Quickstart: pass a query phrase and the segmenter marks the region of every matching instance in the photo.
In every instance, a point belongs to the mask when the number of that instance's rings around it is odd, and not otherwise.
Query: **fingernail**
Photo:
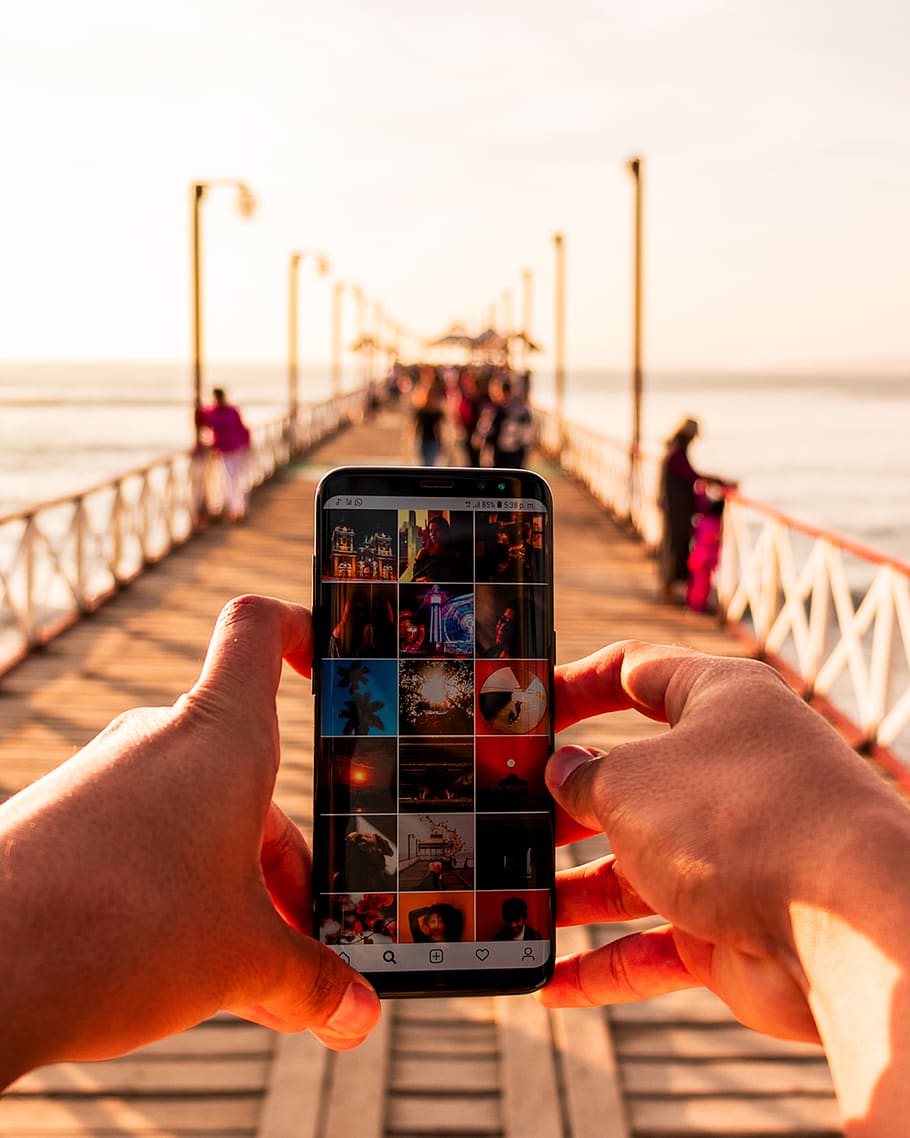
[[[336,1010],[326,1024],[327,1028],[339,1034],[354,1037],[366,1035],[375,1024],[380,1012],[378,998],[372,990],[358,982],[352,982],[347,988]]]
[[[556,751],[549,761],[547,768],[547,779],[551,786],[558,787],[562,786],[577,769],[606,753],[592,748],[587,748],[576,745],[567,745]]]

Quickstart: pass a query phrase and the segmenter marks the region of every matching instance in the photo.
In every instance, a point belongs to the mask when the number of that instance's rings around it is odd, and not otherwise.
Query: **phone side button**
[[[317,560],[315,552],[312,558],[312,581],[311,604],[311,626],[315,631],[315,618],[316,602],[318,595],[317,568]],[[317,669],[314,653],[311,659],[311,686],[312,694],[316,695],[316,677]]]

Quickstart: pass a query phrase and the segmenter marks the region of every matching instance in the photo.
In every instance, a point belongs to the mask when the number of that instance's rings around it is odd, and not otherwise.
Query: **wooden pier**
[[[530,997],[389,1002],[379,1029],[362,1048],[343,1056],[327,1052],[309,1035],[281,1036],[225,1015],[114,1062],[50,1066],[22,1078],[0,1101],[0,1132],[10,1138],[149,1135],[191,1138],[667,1138],[750,1135],[825,1138],[843,1134],[827,1068],[819,1048],[774,1041],[737,1025],[719,1001],[703,991],[690,991],[636,1005],[548,1013]],[[314,485],[323,471],[340,463],[408,461],[400,416],[383,410],[376,419],[337,435],[257,491],[251,516],[241,527],[214,525],[3,679],[0,701],[0,796],[5,797],[67,758],[114,716],[128,707],[171,702],[195,680],[216,614],[231,595],[256,591],[309,602]],[[707,618],[657,604],[653,565],[642,548],[555,467],[542,466],[556,497],[557,647],[562,662],[587,654],[608,641],[634,636],[735,655],[740,645]],[[312,703],[307,683],[287,672],[279,694],[283,760],[277,791],[282,807],[305,826],[310,812]],[[604,746],[660,730],[630,712],[577,725],[562,738]],[[559,931],[560,952],[621,935],[629,926]],[[578,861],[593,854],[586,842],[561,856]]]

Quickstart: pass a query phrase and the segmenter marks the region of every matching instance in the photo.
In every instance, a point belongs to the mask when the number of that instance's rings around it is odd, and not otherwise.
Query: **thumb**
[[[602,787],[602,765],[608,758],[606,752],[577,745],[566,745],[557,750],[548,762],[545,774],[547,786],[557,803],[569,816],[588,830],[602,832],[609,809]]]
[[[375,991],[363,977],[342,961],[335,952],[313,939],[291,928],[272,910],[271,934],[259,948],[258,972],[269,979],[259,993],[259,1001],[227,1009],[245,1018],[281,1032],[296,1032],[309,1029],[327,1046],[336,1050],[346,1050],[358,1046],[376,1025],[380,1015],[380,1003]]]

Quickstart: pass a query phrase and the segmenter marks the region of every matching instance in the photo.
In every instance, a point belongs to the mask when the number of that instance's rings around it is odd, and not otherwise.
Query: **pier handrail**
[[[210,451],[180,450],[77,492],[0,515],[0,674],[88,612],[92,612],[146,568],[189,539],[222,510],[221,491]],[[287,414],[252,427],[248,474],[251,489],[266,481],[296,453],[303,452],[362,414],[365,392],[359,390],[319,403],[299,405],[294,422]]]
[[[910,757],[910,565],[845,537],[790,517],[768,505],[729,490],[724,517],[723,542],[716,582],[720,620],[738,627],[753,643],[755,654],[785,668],[798,690],[807,699],[822,697],[852,725],[853,744],[862,749],[889,748]],[[539,446],[584,486],[618,521],[629,525],[652,550],[659,542],[661,524],[658,497],[660,458],[630,448],[583,425],[559,421],[546,411],[537,413]]]

